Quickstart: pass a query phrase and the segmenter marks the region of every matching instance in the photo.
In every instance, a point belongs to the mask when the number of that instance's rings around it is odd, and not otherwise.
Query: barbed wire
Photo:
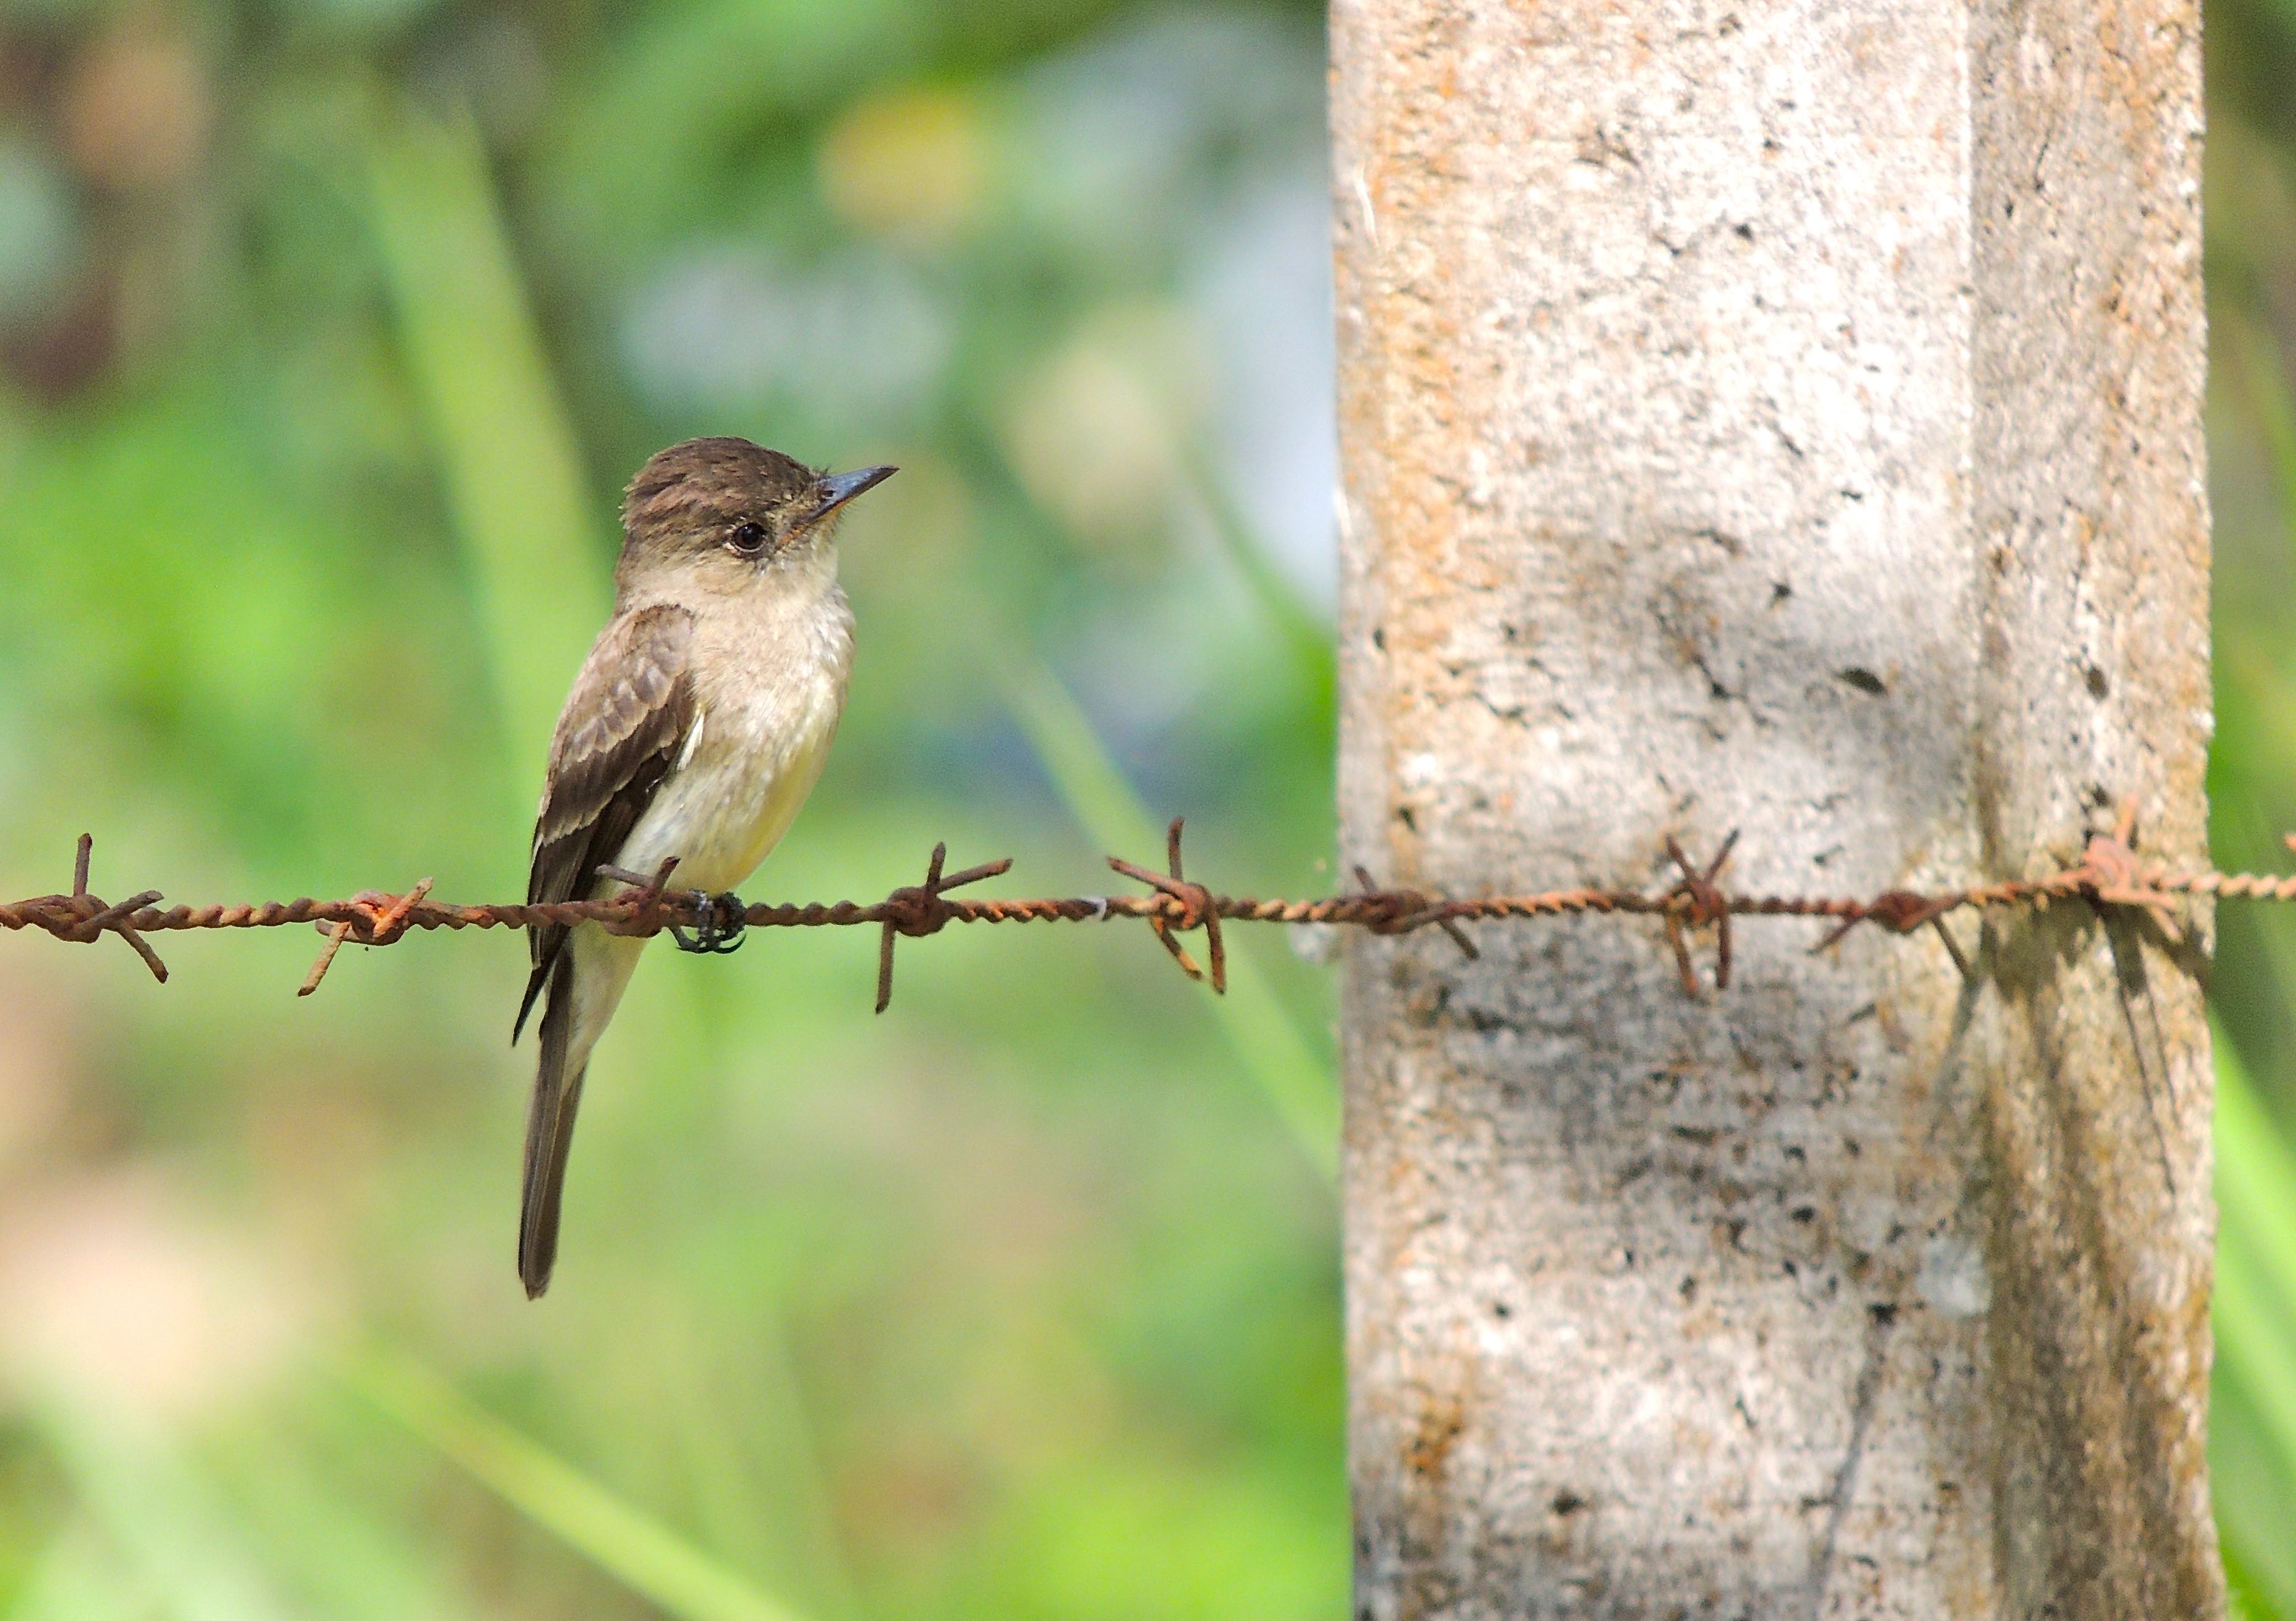
[[[1711,929],[1716,938],[1716,988],[1729,985],[1734,919],[1804,916],[1833,923],[1811,949],[1822,953],[1862,924],[1901,935],[1932,927],[1965,976],[1970,964],[1942,921],[1956,911],[2041,907],[2077,898],[2096,908],[2134,906],[2152,911],[2172,938],[2181,938],[2173,907],[2181,897],[2296,900],[2296,876],[2172,870],[2136,855],[2133,801],[2109,831],[2092,835],[2079,863],[2051,874],[1935,892],[1890,888],[1868,897],[1738,895],[1720,882],[1739,836],[1734,831],[1702,867],[1669,836],[1664,845],[1680,876],[1660,890],[1579,888],[1466,899],[1379,885],[1359,866],[1357,891],[1305,900],[1223,895],[1184,876],[1181,818],[1169,823],[1165,872],[1110,856],[1111,869],[1147,887],[1144,894],[1034,898],[979,897],[951,893],[1010,871],[1010,857],[945,872],[946,845],[935,846],[922,883],[897,888],[882,901],[754,905],[670,888],[675,857],[649,875],[602,866],[600,875],[627,887],[600,900],[463,905],[431,900],[428,877],[403,893],[366,890],[347,898],[161,908],[157,889],[109,904],[89,890],[93,836],[79,837],[71,891],[0,905],[0,929],[38,929],[61,941],[94,944],[109,933],[127,942],[161,983],[168,971],[146,937],[170,930],[269,928],[310,922],[327,937],[298,995],[316,991],[344,943],[388,946],[414,930],[510,928],[596,922],[615,934],[644,937],[668,930],[690,949],[722,949],[745,928],[880,927],[877,1011],[890,1005],[897,939],[928,937],[949,925],[1143,920],[1187,976],[1226,990],[1226,922],[1351,926],[1390,937],[1438,927],[1471,958],[1478,954],[1464,924],[1598,913],[1659,917],[1686,995],[1702,994],[1688,941],[1693,932]],[[1201,929],[1209,964],[1200,965],[1177,936]]]

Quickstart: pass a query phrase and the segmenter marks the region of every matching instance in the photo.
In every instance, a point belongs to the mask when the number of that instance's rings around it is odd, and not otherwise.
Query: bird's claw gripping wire
[[[667,929],[679,950],[698,954],[731,954],[739,950],[747,935],[746,905],[733,890],[714,895],[698,889],[688,893],[697,918],[691,936],[676,922],[667,924]]]

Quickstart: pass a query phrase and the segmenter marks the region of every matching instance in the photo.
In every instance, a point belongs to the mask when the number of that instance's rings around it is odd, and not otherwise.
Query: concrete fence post
[[[2199,13],[2184,0],[1335,2],[1332,110],[1343,475],[1341,855],[1382,880],[1453,894],[1665,881],[1668,834],[1699,854],[1742,829],[1731,872],[1745,888],[1853,893],[2048,871],[2133,797],[2143,851],[2203,859],[2209,545],[2202,476]],[[1823,957],[1800,923],[1742,927],[1732,987],[1691,1002],[1647,918],[1484,926],[1474,964],[1436,933],[1351,943],[1345,1022],[1347,1290],[1358,1605],[1361,1617],[2214,1617],[2224,1608],[2204,1470],[2211,1080],[2197,969],[2210,920],[2103,919],[2077,905],[1955,924],[1968,979],[1937,937],[1861,931]]]

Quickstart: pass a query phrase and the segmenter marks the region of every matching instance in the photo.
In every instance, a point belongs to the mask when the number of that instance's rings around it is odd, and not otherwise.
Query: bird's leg
[[[738,895],[729,890],[714,896],[710,901],[707,921],[709,949],[717,954],[730,954],[738,950],[745,938],[746,924],[746,906]]]
[[[668,929],[680,950],[701,954],[729,954],[739,948],[746,934],[745,904],[732,891],[716,895],[696,889],[688,893],[699,917],[691,937],[675,924]]]

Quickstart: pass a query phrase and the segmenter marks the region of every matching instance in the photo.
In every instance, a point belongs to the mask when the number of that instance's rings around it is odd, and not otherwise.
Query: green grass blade
[[[2264,1272],[2238,1232],[2229,1232],[2220,1244],[2213,1308],[2218,1352],[2250,1394],[2276,1447],[2286,1457],[2296,1457],[2296,1346],[2291,1346]]]
[[[2259,1099],[2234,1046],[2219,1026],[2212,1033],[2217,1055],[2217,1189],[2224,1226],[2237,1235],[2257,1266],[2257,1281],[2281,1311],[2296,1311],[2296,1208],[2288,1197],[2296,1188],[2296,1153],[2284,1140]],[[2296,1445],[2289,1453],[2296,1461]]]
[[[489,1413],[427,1369],[405,1357],[369,1352],[343,1371],[347,1383],[381,1412],[463,1470],[516,1510],[677,1621],[798,1621],[792,1610],[654,1519]]]
[[[86,1403],[61,1399],[37,1404],[34,1416],[40,1433],[86,1510],[141,1586],[160,1600],[161,1612],[184,1621],[285,1621],[293,1615],[199,1473],[163,1433]]]
[[[328,1621],[470,1621],[472,1613],[452,1594],[429,1558],[429,1545],[338,1492],[337,1475],[270,1425],[241,1432],[205,1449],[208,1464],[271,1568]]]
[[[2228,1535],[2222,1551],[2226,1573],[2230,1621],[2280,1621],[2289,1613],[2285,1605],[2276,1600],[2250,1566],[2244,1549],[2236,1546]]]
[[[118,1552],[85,1516],[70,1520],[49,1540],[24,1582],[0,1596],[0,1609],[12,1621],[148,1621],[159,1612],[147,1592],[122,1566]]]
[[[2236,1383],[2243,1406],[2252,1414],[2283,1488],[2296,1481],[2296,1216],[2285,1196],[2296,1183],[2296,1158],[2256,1093],[2236,1049],[2220,1026],[2213,1031],[2217,1078],[2215,1188],[2219,1206],[2219,1233],[2212,1314],[2220,1377]],[[2288,1576],[2288,1562],[2260,1548],[2256,1559],[2242,1560],[2252,1614],[2267,1602],[2283,1613],[2296,1613],[2296,1579]]]
[[[2277,345],[2252,312],[2234,305],[2218,317],[2234,356],[2279,485],[2283,520],[2296,540],[2296,401],[2292,401]]]
[[[1004,687],[1013,714],[1072,815],[1091,836],[1116,853],[1154,863],[1164,836],[1095,735],[1088,720],[1053,673],[1040,663],[1022,658],[1004,668]],[[1220,1027],[1307,1157],[1327,1181],[1336,1183],[1339,1120],[1336,1090],[1328,1068],[1299,1030],[1266,974],[1239,941],[1229,944],[1227,995],[1214,1000]]]
[[[506,735],[539,756],[574,670],[606,612],[604,512],[594,510],[575,436],[552,375],[488,174],[478,129],[467,116],[442,121],[409,108],[381,127],[368,151],[371,201],[408,366],[425,410],[452,512],[466,548]]]
[[[2219,1377],[2235,1384],[2264,1432],[2268,1450],[2284,1459],[2296,1454],[2296,1356],[2280,1315],[2272,1311],[2255,1265],[2236,1236],[2229,1233],[2219,1243],[2212,1315]],[[2243,1561],[2251,1588],[2284,1612],[2296,1609],[2296,1590],[2261,1558]],[[2235,1551],[2243,1551],[2234,1527],[2228,1519],[2224,1531]],[[2277,1472],[2284,1488],[2285,1470]]]

